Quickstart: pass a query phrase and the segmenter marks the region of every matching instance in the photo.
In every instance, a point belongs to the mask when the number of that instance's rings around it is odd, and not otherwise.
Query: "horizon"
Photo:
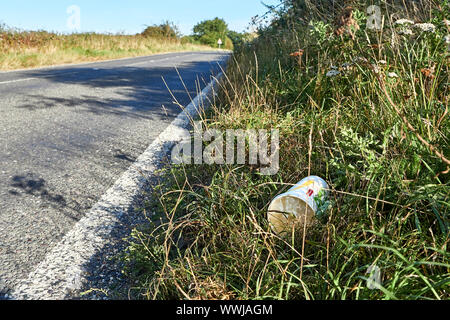
[[[44,31],[61,34],[80,33],[123,34],[137,34],[142,32],[147,26],[156,25],[169,21],[176,25],[182,35],[189,35],[193,33],[194,26],[201,21],[212,19],[217,17],[225,20],[230,30],[238,32],[249,32],[252,17],[266,13],[268,10],[260,0],[254,0],[240,1],[236,0],[222,1],[214,1],[198,0],[194,3],[187,3],[181,0],[168,0],[162,3],[155,1],[134,0],[132,4],[121,1],[113,1],[99,0],[93,3],[86,0],[72,1],[63,0],[56,3],[48,0],[37,3],[29,0],[19,0],[3,5],[0,17],[0,23],[10,28],[25,31]],[[79,11],[79,27],[70,29],[68,20]],[[281,0],[263,0],[266,5],[277,5]],[[176,12],[172,9],[176,7]]]

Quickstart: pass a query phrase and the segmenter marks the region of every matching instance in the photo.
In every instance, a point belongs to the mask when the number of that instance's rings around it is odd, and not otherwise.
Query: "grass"
[[[147,37],[140,35],[111,35],[90,33],[65,35],[45,32],[32,32],[16,31],[9,28],[0,26],[0,70],[13,70],[23,68],[31,68],[62,64],[97,61],[130,57],[144,56],[159,53],[186,51],[212,50],[208,46],[186,43],[178,39],[159,39]]]
[[[131,296],[138,299],[305,299],[309,300],[342,299],[450,299],[449,214],[450,210],[449,163],[450,120],[448,116],[449,54],[444,37],[449,31],[442,19],[449,16],[448,1],[431,2],[414,12],[400,2],[387,1],[382,10],[398,17],[433,23],[437,29],[434,33],[415,30],[411,36],[400,35],[394,20],[388,19],[381,31],[367,31],[365,9],[369,3],[360,0],[354,7],[354,18],[360,29],[341,35],[333,34],[335,17],[322,14],[331,1],[322,0],[316,7],[309,1],[289,1],[271,25],[260,32],[260,37],[249,45],[237,49],[221,84],[221,91],[212,108],[203,118],[207,127],[222,129],[279,129],[281,137],[280,172],[274,176],[262,176],[254,166],[222,165],[188,165],[168,167],[161,175],[160,183],[147,198],[147,204],[143,210],[150,222],[134,231],[124,256],[127,265],[124,272],[134,284]],[[296,231],[282,239],[271,232],[267,220],[267,206],[273,198],[309,174],[322,176],[330,185],[330,204],[325,215],[304,233]],[[381,272],[381,283],[373,286],[374,269]],[[289,55],[300,49],[305,50],[300,59]],[[329,76],[332,66],[338,66],[339,75]],[[297,17],[307,17],[308,21],[302,21]]]

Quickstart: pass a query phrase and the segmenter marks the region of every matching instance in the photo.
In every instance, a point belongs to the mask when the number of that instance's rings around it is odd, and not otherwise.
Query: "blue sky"
[[[231,30],[244,31],[253,16],[267,12],[260,0],[128,0],[12,0],[8,1],[3,0],[0,6],[0,23],[4,23],[9,26],[27,30],[46,30],[66,33],[71,31],[67,24],[70,15],[67,11],[68,7],[75,5],[80,8],[81,32],[109,32],[113,33],[122,32],[129,34],[141,32],[147,25],[158,24],[166,20],[172,21],[179,26],[183,34],[190,34],[194,25],[200,21],[218,16],[226,20]],[[278,4],[280,0],[261,0],[268,4]]]

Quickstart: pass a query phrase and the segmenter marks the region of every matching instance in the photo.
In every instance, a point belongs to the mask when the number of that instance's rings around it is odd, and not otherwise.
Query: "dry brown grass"
[[[45,32],[26,32],[0,31],[0,70],[12,70],[24,68],[31,68],[62,64],[97,61],[130,57],[144,56],[153,54],[183,51],[193,51],[212,50],[207,46],[187,43],[183,43],[177,39],[155,39],[137,35],[118,35],[84,34],[61,35]]]

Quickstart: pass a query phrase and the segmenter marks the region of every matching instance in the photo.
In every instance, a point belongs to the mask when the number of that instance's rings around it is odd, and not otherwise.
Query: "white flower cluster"
[[[333,77],[337,76],[341,74],[338,70],[332,69],[334,70],[329,71],[326,75],[328,77]]]
[[[390,72],[389,74],[388,72],[388,77],[393,78],[398,78],[399,76],[394,72]]]
[[[411,29],[407,28],[403,29],[398,32],[398,34],[407,36],[408,35],[413,35],[413,31]]]
[[[377,74],[380,73],[380,67],[376,64],[372,64],[373,71]]]
[[[348,71],[352,69],[354,65],[354,63],[350,63],[346,62],[347,63],[343,63],[340,67],[333,65],[330,67],[332,69],[325,75],[328,77],[334,77],[341,74],[344,71]]]
[[[406,19],[400,19],[396,21],[395,24],[398,25],[405,25],[410,24],[410,25],[414,24],[414,22],[410,20]]]
[[[436,29],[435,25],[434,25],[430,23],[418,23],[420,24],[415,24],[414,27],[415,27],[422,30],[424,32],[429,32],[434,33]]]
[[[353,64],[351,63],[343,63],[341,66],[342,69],[346,71],[350,70],[353,66]]]
[[[401,35],[413,35],[413,30],[409,28],[411,27],[411,26],[417,29],[419,29],[423,32],[429,32],[434,33],[436,30],[436,26],[430,23],[413,23],[415,22],[407,19],[400,19],[395,22],[395,26],[399,26],[403,27],[397,32]]]

